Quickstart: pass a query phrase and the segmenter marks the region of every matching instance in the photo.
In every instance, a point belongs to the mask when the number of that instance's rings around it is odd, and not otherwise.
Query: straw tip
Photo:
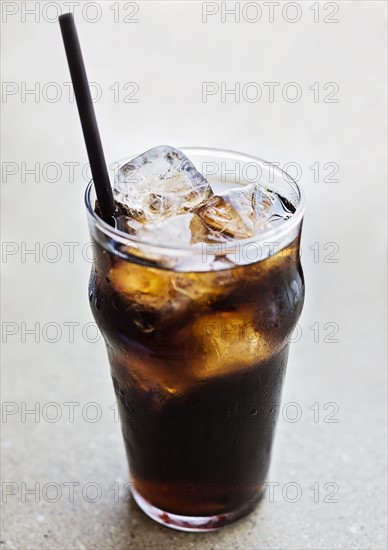
[[[67,13],[60,15],[58,19],[60,23],[63,22],[74,20],[73,14],[69,12],[70,13]]]

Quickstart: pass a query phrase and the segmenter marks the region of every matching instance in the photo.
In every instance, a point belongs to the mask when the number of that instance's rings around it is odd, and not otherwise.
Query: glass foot
[[[255,508],[258,503],[257,501],[248,504],[236,511],[218,515],[204,517],[192,516],[183,516],[164,511],[152,505],[146,500],[131,486],[131,490],[134,500],[142,511],[153,520],[167,527],[181,531],[196,532],[205,532],[217,530],[239,519],[248,514]]]

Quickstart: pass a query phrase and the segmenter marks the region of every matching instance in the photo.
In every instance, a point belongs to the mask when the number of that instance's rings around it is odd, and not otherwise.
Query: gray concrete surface
[[[102,340],[95,342],[87,298],[88,263],[87,258],[88,235],[83,204],[84,179],[81,168],[87,161],[74,102],[68,101],[68,74],[57,24],[48,22],[55,12],[38,2],[39,23],[20,10],[35,3],[5,3],[19,10],[2,22],[2,77],[8,86],[1,106],[3,178],[2,189],[3,286],[2,297],[2,513],[1,548],[7,549],[371,549],[386,549],[386,464],[385,275],[383,260],[386,242],[385,69],[386,5],[383,1],[320,3],[319,22],[314,23],[313,2],[300,2],[301,20],[289,23],[295,15],[281,4],[272,24],[262,2],[263,17],[253,24],[254,11],[242,13],[239,24],[229,15],[222,24],[220,11],[202,24],[202,2],[139,2],[138,24],[124,23],[124,3],[101,3],[101,19],[93,24],[93,5],[83,18],[80,6],[74,7],[91,81],[97,81],[102,95],[96,107],[108,160],[114,160],[161,143],[211,146],[245,151],[279,163],[298,163],[308,202],[302,245],[307,291],[299,341],[293,344],[283,396],[283,409],[278,426],[269,481],[276,483],[273,502],[266,496],[260,508],[245,519],[219,532],[203,535],[173,532],[152,522],[131,502],[126,502],[127,465],[119,426],[114,420],[114,396]],[[230,88],[235,83],[259,82],[264,95],[256,102],[216,94],[201,101],[202,82],[226,83]],[[279,92],[270,103],[264,82],[290,83],[297,82],[303,94],[297,103],[287,102]],[[137,103],[123,102],[125,82],[138,82]],[[322,88],[327,82],[336,82],[338,104],[321,100],[336,88]],[[333,169],[328,163],[338,164],[337,182],[323,181]],[[316,103],[309,88],[318,82],[321,95]],[[102,418],[92,423],[96,411],[87,403],[98,402]],[[314,181],[313,163],[320,165],[319,183]],[[22,94],[39,83],[38,96]],[[73,423],[69,417],[69,402],[76,403]],[[40,245],[37,258],[24,252]],[[51,423],[58,411],[51,403],[57,403],[63,417]],[[300,500],[292,502],[295,487],[300,491]],[[36,417],[25,411],[39,405]],[[74,259],[65,243],[74,243]],[[339,19],[339,23],[324,23],[322,18]],[[37,177],[27,173],[37,163]],[[56,169],[54,162],[62,169],[56,183]],[[71,337],[68,323],[77,323]],[[62,96],[51,102],[59,88]],[[75,163],[72,178],[68,163]],[[292,423],[296,411],[302,418]],[[25,334],[34,327],[37,335]],[[25,490],[37,489],[35,496]]]

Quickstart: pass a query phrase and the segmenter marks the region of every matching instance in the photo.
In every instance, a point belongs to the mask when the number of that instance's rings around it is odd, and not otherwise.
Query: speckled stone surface
[[[195,144],[240,150],[282,163],[299,162],[308,201],[302,246],[307,292],[298,341],[292,345],[269,477],[274,493],[267,492],[259,508],[246,518],[218,532],[203,534],[181,533],[164,528],[147,518],[128,497],[126,460],[119,424],[115,422],[114,397],[103,341],[95,342],[86,293],[90,264],[87,259],[88,236],[82,198],[85,184],[81,169],[86,161],[75,105],[63,98],[57,102],[26,100],[17,92],[2,103],[3,162],[16,164],[15,174],[2,177],[2,237],[8,248],[3,249],[2,331],[2,508],[0,549],[148,549],[152,550],[339,549],[386,549],[386,411],[384,250],[385,246],[385,67],[386,3],[372,2],[339,2],[339,24],[312,23],[311,2],[302,2],[302,19],[293,25],[279,18],[272,24],[263,20],[255,24],[210,19],[206,25],[201,22],[201,2],[140,2],[139,24],[114,23],[110,2],[102,3],[102,19],[94,24],[77,18],[91,81],[99,81],[103,95],[96,106],[108,160],[120,159],[134,150],[142,151],[160,143]],[[22,22],[20,13],[2,24],[2,73],[8,83],[69,82],[58,26],[43,20]],[[300,102],[221,102],[219,97],[205,103],[201,99],[202,81],[237,82],[298,81],[305,92]],[[309,86],[316,82],[338,82],[339,104],[313,103]],[[114,102],[109,86],[116,82],[139,81],[139,103]],[[23,162],[28,170],[37,161],[40,175],[48,162],[58,163],[63,171],[58,183],[22,174]],[[339,164],[338,183],[322,182],[314,183],[312,165],[317,161],[322,170],[327,161]],[[76,162],[74,181],[64,169],[65,162]],[[39,261],[23,252],[34,247],[40,243]],[[36,418],[25,411],[39,405]],[[184,79],[178,68],[190,63]],[[65,243],[75,243],[73,259]],[[323,261],[331,252],[338,263]],[[75,404],[72,421],[67,403]],[[35,327],[37,335],[25,333]],[[53,422],[60,409],[62,417]]]

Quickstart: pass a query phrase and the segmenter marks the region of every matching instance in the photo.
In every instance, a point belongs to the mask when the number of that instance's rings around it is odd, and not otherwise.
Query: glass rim
[[[301,186],[286,172],[277,166],[259,157],[231,150],[203,147],[191,146],[193,147],[177,147],[187,155],[190,160],[190,155],[215,155],[221,158],[232,158],[237,160],[253,162],[254,161],[262,165],[271,166],[275,174],[282,176],[285,182],[293,188],[299,200],[298,204],[295,211],[292,216],[277,227],[262,232],[257,235],[243,239],[237,239],[224,242],[225,247],[232,246],[246,246],[250,244],[263,245],[276,242],[276,239],[281,239],[285,237],[295,229],[299,225],[303,218],[305,210],[305,195]],[[140,245],[150,246],[165,253],[170,251],[187,255],[203,254],[203,246],[197,247],[192,245],[182,246],[158,244],[138,238],[118,229],[114,228],[100,218],[95,212],[91,202],[91,192],[93,188],[93,179],[91,179],[86,188],[84,196],[86,209],[89,216],[97,228],[110,238],[116,242],[128,246],[128,242]],[[119,164],[123,163],[137,156],[134,155],[115,162]],[[202,243],[208,246],[210,244]],[[222,243],[213,243],[219,245]]]

